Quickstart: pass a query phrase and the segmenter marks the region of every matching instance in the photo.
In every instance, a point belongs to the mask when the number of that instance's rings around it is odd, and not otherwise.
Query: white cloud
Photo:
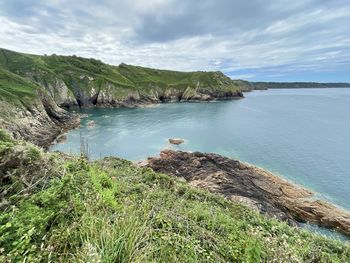
[[[46,54],[54,53],[67,55],[74,54],[82,56],[99,58],[108,63],[117,64],[122,62],[160,68],[179,70],[221,70],[241,78],[255,78],[264,74],[287,75],[293,72],[302,72],[333,71],[350,69],[350,27],[350,3],[341,0],[329,1],[291,1],[254,0],[250,2],[221,0],[204,0],[200,2],[164,0],[102,1],[70,1],[66,0],[38,1],[34,4],[16,0],[10,1],[0,0],[0,46],[6,48],[29,53]],[[255,73],[233,73],[243,71],[255,71]]]

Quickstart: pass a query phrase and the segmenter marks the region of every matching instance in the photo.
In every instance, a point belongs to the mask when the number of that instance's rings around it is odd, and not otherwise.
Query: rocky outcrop
[[[73,106],[78,106],[77,100],[73,94],[67,86],[64,81],[58,78],[53,75],[49,76],[45,75],[41,72],[36,70],[37,71],[31,71],[24,73],[24,77],[29,80],[37,84],[47,91],[47,92],[56,104],[67,108]]]
[[[168,102],[201,102],[242,98],[243,94],[240,90],[246,90],[246,83],[242,81],[234,81],[229,78],[220,72],[216,72],[208,73],[212,83],[208,84],[203,81],[198,81],[185,86],[175,86],[170,83],[134,83],[130,86],[119,85],[108,80],[100,81],[95,77],[88,74],[80,74],[69,70],[59,75],[51,73],[35,68],[20,74],[26,79],[44,88],[57,105],[64,108],[79,107],[83,108],[98,107],[104,108],[113,107],[140,107],[147,105]],[[129,70],[135,70],[135,67],[125,65],[121,68],[125,67]],[[134,80],[131,77],[130,82]]]
[[[108,84],[100,89],[92,88],[88,93],[84,87],[75,86],[74,97],[75,95],[75,101],[69,100],[67,99],[61,106],[65,107],[78,106],[85,108],[90,107],[138,107],[146,105],[169,102],[203,102],[219,100],[225,100],[243,98],[243,93],[239,91],[224,91],[208,88],[194,89],[189,87],[185,90],[172,88],[161,89],[158,87],[153,87],[146,92],[141,90],[139,91],[132,91],[110,84]],[[118,93],[115,92],[117,89]]]
[[[79,125],[79,117],[76,115],[68,112],[58,107],[51,97],[46,94],[46,92],[41,92],[36,100],[29,104],[23,105],[15,105],[5,101],[0,101],[0,127],[6,130],[16,139],[23,139],[45,148],[48,148],[53,141],[62,133]]]
[[[178,139],[172,138],[174,139],[169,139],[169,142],[170,144],[179,145],[185,142],[183,141],[185,140],[179,139]]]
[[[293,225],[299,222],[309,222],[322,226],[336,229],[350,236],[350,213],[342,210],[329,203],[319,200],[315,200],[313,193],[276,176],[265,170],[234,160],[215,154],[206,154],[197,152],[191,153],[168,150],[162,151],[159,158],[149,158],[147,161],[147,166],[151,167],[154,171],[185,178],[187,182],[194,186],[206,189],[212,192],[221,194],[231,200],[237,200],[262,213],[288,222]]]
[[[145,87],[140,86],[132,89],[106,82],[102,84],[96,83],[94,78],[84,75],[80,75],[78,79],[71,77],[70,82],[66,81],[68,85],[62,80],[53,76],[49,78],[42,76],[40,72],[26,72],[26,78],[34,82],[44,88],[55,102],[60,106],[65,108],[78,107],[86,108],[95,107],[100,107],[104,108],[111,107],[138,107],[146,105],[168,102],[201,102],[219,100],[224,100],[242,98],[243,93],[234,89],[227,89],[228,85],[232,85],[232,80],[218,81],[218,86],[214,87],[202,87],[200,82],[197,83],[197,87],[178,88],[170,87],[160,87],[156,85]],[[225,79],[225,75],[220,77]]]

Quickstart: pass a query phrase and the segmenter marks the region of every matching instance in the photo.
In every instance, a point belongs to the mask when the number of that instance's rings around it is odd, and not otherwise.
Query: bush
[[[0,142],[13,142],[13,141],[8,133],[1,129],[0,130]]]

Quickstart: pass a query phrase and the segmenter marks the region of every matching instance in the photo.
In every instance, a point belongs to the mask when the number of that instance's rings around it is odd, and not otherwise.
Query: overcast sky
[[[0,0],[0,47],[28,53],[76,55],[101,59],[105,62],[116,65],[122,62],[150,67],[179,70],[220,70],[231,77],[252,80],[279,81],[350,81],[350,0],[123,0]]]

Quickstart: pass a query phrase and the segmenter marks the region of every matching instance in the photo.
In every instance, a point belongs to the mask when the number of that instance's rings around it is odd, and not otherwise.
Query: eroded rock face
[[[193,88],[189,87],[185,90],[172,88],[149,87],[146,92],[141,89],[138,91],[133,91],[107,83],[101,87],[95,87],[93,82],[87,80],[85,87],[73,81],[70,88],[73,91],[74,99],[70,96],[66,95],[65,88],[66,86],[62,89],[64,94],[63,98],[55,99],[59,106],[65,107],[67,108],[77,106],[87,108],[96,106],[99,107],[138,107],[153,104],[168,102],[202,102],[220,100],[225,100],[242,98],[243,96],[242,92],[238,91],[224,91],[219,88]],[[45,88],[51,92],[50,86]],[[228,84],[222,83],[223,87]],[[85,88],[89,85],[89,89]]]
[[[174,89],[168,89],[161,93],[155,88],[148,94],[143,94],[137,91],[133,92],[128,92],[125,94],[116,96],[112,90],[118,90],[118,87],[115,87],[108,89],[91,94],[86,94],[82,92],[76,94],[76,98],[80,107],[89,107],[93,106],[102,107],[138,107],[153,104],[168,102],[202,102],[220,100],[225,100],[242,98],[243,94],[240,92],[229,93],[219,92],[213,92],[209,90],[200,90],[190,92],[186,90],[185,92]]]
[[[292,184],[262,169],[234,160],[215,154],[206,154],[197,152],[191,153],[169,150],[161,151],[160,158],[148,158],[147,163],[154,171],[185,178],[187,182],[194,186],[206,189],[212,192],[221,194],[231,200],[239,201],[256,210],[262,213],[288,222],[293,225],[297,222],[309,222],[322,226],[336,229],[350,236],[350,213],[340,209],[331,204],[324,201],[314,199],[313,193],[305,189]]]
[[[64,81],[56,77],[50,80],[46,79],[44,75],[42,75],[42,72],[38,71],[32,71],[24,73],[25,77],[25,78],[36,83],[40,86],[45,89],[57,105],[63,106],[66,107],[74,106],[78,106],[76,99],[70,91]]]
[[[11,133],[14,138],[19,139],[23,139],[45,148],[48,148],[57,137],[68,130],[78,126],[80,122],[78,115],[70,113],[58,107],[52,98],[43,93],[39,95],[39,99],[31,104],[28,108],[13,105],[3,101],[0,101],[0,105],[2,108],[0,119],[0,128],[4,129]]]

